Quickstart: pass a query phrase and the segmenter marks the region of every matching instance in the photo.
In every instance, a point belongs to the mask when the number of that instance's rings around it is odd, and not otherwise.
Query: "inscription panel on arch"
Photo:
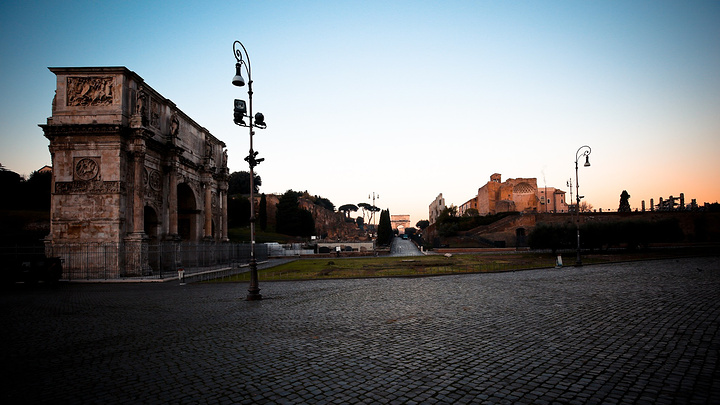
[[[70,194],[113,194],[124,193],[124,184],[119,181],[73,181],[69,182],[55,182],[55,194],[63,195]]]

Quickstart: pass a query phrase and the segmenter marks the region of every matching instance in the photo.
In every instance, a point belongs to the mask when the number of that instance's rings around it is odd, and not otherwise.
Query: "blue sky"
[[[428,205],[442,192],[448,204],[464,204],[496,171],[505,178],[536,177],[539,185],[566,189],[567,180],[574,177],[574,154],[581,145],[592,146],[591,167],[580,169],[581,194],[596,208],[617,209],[621,190],[629,191],[631,207],[639,209],[641,201],[685,193],[686,199],[713,202],[720,200],[720,7],[718,1],[235,1],[231,2],[99,1],[15,1],[0,5],[0,164],[25,175],[50,162],[47,140],[38,126],[50,116],[55,79],[48,66],[127,66],[228,146],[230,171],[247,170],[248,133],[232,123],[232,99],[247,98],[246,89],[230,85],[234,73],[233,40],[241,40],[249,51],[253,72],[255,110],[265,113],[268,129],[257,131],[255,147],[266,160],[256,168],[263,181],[262,193],[280,193],[292,188],[329,198],[335,205],[364,202],[372,191],[380,195],[377,205],[395,214],[410,214],[412,223],[428,217]]]

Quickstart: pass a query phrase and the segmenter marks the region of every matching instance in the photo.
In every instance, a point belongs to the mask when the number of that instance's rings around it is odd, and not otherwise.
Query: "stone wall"
[[[300,207],[312,213],[315,221],[315,225],[317,236],[327,235],[325,239],[332,239],[345,241],[362,240],[365,236],[354,222],[346,222],[345,215],[341,212],[332,211],[320,206],[305,198],[299,197],[299,203]]]
[[[149,241],[174,240],[197,241],[201,240],[227,241],[227,156],[224,143],[216,138],[147,84],[141,77],[124,67],[79,67],[75,68],[49,68],[56,76],[56,93],[52,106],[52,115],[42,127],[44,134],[50,141],[49,147],[53,163],[51,210],[51,230],[46,241],[50,244],[119,243],[138,245],[128,251],[143,252],[143,245]],[[144,259],[133,258],[134,266],[143,266],[143,273],[148,270]]]
[[[669,219],[677,220],[685,238],[684,243],[720,243],[720,213],[702,212],[645,212],[619,213],[614,212],[610,213],[581,213],[581,223],[596,223],[634,221],[644,221],[655,222]],[[570,226],[575,226],[575,215],[566,213],[550,214],[531,213],[515,215],[501,219],[492,224],[467,231],[458,233],[459,236],[470,239],[475,236],[491,241],[503,241],[507,247],[519,247],[526,246],[527,239],[534,228],[539,224],[564,224]],[[438,235],[436,224],[433,224],[422,233],[426,241],[432,242]],[[445,241],[441,241],[442,245],[449,243],[450,238]]]
[[[441,192],[436,198],[429,206],[429,221],[431,225],[436,222],[438,217],[446,207],[444,199]]]

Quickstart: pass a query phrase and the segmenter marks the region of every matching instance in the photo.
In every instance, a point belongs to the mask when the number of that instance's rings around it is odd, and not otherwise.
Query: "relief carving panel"
[[[100,157],[84,157],[80,158],[76,157],[74,160],[73,180],[80,181],[88,181],[97,179],[98,181],[100,178]]]
[[[113,77],[67,77],[67,96],[66,98],[68,106],[105,106],[112,105],[113,99]]]
[[[153,98],[151,106],[151,116],[150,121],[151,125],[155,127],[159,127],[160,125],[160,106],[156,99],[155,101]]]

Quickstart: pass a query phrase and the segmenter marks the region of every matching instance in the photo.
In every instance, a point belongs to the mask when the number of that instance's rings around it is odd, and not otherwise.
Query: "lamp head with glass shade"
[[[246,82],[242,76],[241,72],[241,68],[242,64],[239,62],[237,63],[236,64],[236,73],[232,80],[232,84],[238,87],[240,87],[244,86]]]

